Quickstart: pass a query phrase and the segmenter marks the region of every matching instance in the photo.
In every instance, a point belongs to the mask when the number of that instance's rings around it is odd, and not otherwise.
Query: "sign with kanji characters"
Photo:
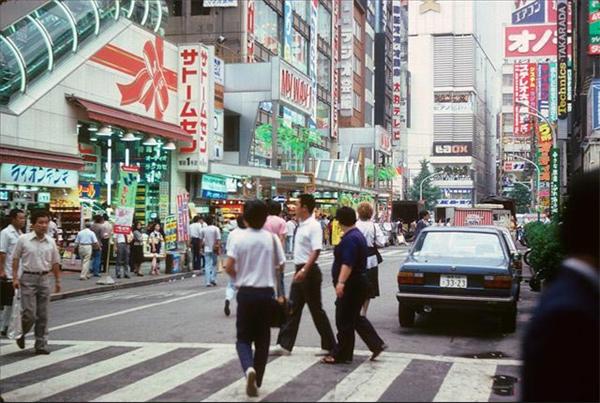
[[[176,198],[177,212],[177,238],[179,242],[184,242],[189,241],[189,194],[185,191],[179,193]]]
[[[332,27],[332,35],[333,49],[331,61],[332,81],[331,123],[332,122],[331,138],[338,138],[339,124],[339,98],[340,94],[339,90],[340,76],[338,67],[339,59],[339,52],[334,50],[339,49],[340,43],[340,29],[339,25],[340,15],[340,2],[334,1],[332,5],[333,11],[332,16],[333,20]]]
[[[245,3],[242,16],[244,24],[243,37],[243,41],[247,44],[243,47],[245,58],[245,63],[254,63],[255,37],[255,0],[246,0],[242,3]]]
[[[546,22],[546,0],[536,0],[530,3],[529,3],[518,9],[512,13],[512,24],[523,24],[542,23]]]
[[[513,103],[514,131],[513,129],[514,136],[521,137],[530,135],[530,117],[527,105],[529,105],[529,77],[529,65],[527,64],[520,63],[513,66]]]
[[[549,82],[550,82],[549,89],[549,98],[548,102],[549,114],[548,118],[552,122],[556,121],[558,117],[557,105],[558,99],[557,74],[557,62],[549,62],[549,71],[550,75]]]
[[[116,234],[122,234],[127,235],[131,233],[131,228],[134,216],[135,211],[135,207],[117,207],[115,210],[115,220],[113,228],[113,232]]]
[[[179,65],[178,84],[179,106],[179,123],[182,129],[194,137],[191,145],[180,146],[177,158],[177,166],[179,171],[190,172],[204,172],[208,171],[209,151],[208,142],[210,133],[212,129],[212,107],[214,99],[214,89],[211,84],[214,73],[214,66],[211,60],[209,49],[201,45],[185,45],[179,47]]]
[[[505,57],[510,58],[543,57],[552,56],[556,56],[557,44],[557,24],[540,24],[538,25],[514,25],[505,27]]]
[[[78,179],[78,175],[77,171],[72,170],[51,168],[16,164],[9,164],[3,163],[0,168],[0,182],[7,184],[11,184],[35,186],[67,188],[73,188],[77,187]]]
[[[550,87],[550,67],[548,63],[539,63],[537,66],[537,105],[536,107],[541,113],[544,117],[549,118],[549,109]]]
[[[560,150],[557,148],[552,148],[550,152],[550,213],[553,215],[558,214],[559,210],[560,194],[560,175],[559,162]]]
[[[403,77],[401,65],[402,65],[402,5],[400,0],[392,0],[392,43],[393,41],[392,65],[392,138],[397,141],[401,138],[403,123],[403,108],[405,110],[405,106],[403,107],[403,101],[402,86],[402,77]]]
[[[176,249],[177,245],[177,217],[174,215],[170,215],[165,218],[164,221],[165,244],[166,250],[172,250]]]
[[[592,55],[596,55],[600,54],[600,0],[589,0],[589,14],[588,21],[589,43],[588,54]]]
[[[139,166],[126,166],[124,165],[120,167],[118,189],[115,204],[122,207],[135,207],[135,200],[137,191],[137,187],[139,179]]]
[[[354,61],[354,26],[355,22],[354,18],[341,18],[341,28],[340,57],[339,65],[340,73],[340,112],[342,116],[352,116],[353,112],[354,80],[353,59]],[[352,2],[341,2],[341,15],[352,15],[354,7]]]
[[[520,172],[524,171],[525,167],[525,162],[517,161],[519,162],[513,161],[505,161],[503,165],[503,171],[506,172]]]

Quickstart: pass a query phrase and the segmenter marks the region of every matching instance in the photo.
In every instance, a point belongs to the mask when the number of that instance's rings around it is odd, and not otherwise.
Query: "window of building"
[[[280,47],[279,35],[280,29],[280,22],[279,17],[275,10],[270,7],[269,5],[262,1],[255,2],[255,39],[266,48],[276,55]]]
[[[512,105],[513,103],[513,95],[511,94],[503,94],[502,99],[503,101],[503,105]]]
[[[373,92],[373,82],[374,72],[367,68],[365,70],[365,88],[372,92]]]
[[[210,11],[212,9],[208,7],[204,7],[204,0],[191,0],[191,15],[210,15]]]
[[[330,117],[331,109],[329,105],[319,100],[317,103],[317,128],[322,129],[326,129],[330,128]]]
[[[362,96],[355,92],[353,92],[353,108],[358,111],[362,111]]]
[[[362,63],[360,59],[355,55],[353,55],[353,72],[359,76],[363,75],[362,74]]]
[[[170,15],[175,16],[182,16],[183,14],[183,1],[181,0],[172,0],[168,2],[168,3],[170,11]]]
[[[373,38],[368,34],[366,35],[365,36],[365,53],[370,55],[373,56],[374,52],[374,45]]]
[[[509,74],[503,74],[503,86],[513,86],[513,74],[511,73]]]
[[[367,103],[365,103],[365,115],[364,120],[365,118],[365,124],[369,126],[373,126],[373,107],[371,104]]]
[[[308,13],[307,10],[309,5],[310,7],[310,2],[303,0],[291,0],[292,10],[296,12],[304,21],[307,21],[307,17]]]
[[[319,4],[318,13],[318,35],[324,40],[329,43],[331,43],[332,26],[331,24],[332,20],[331,13],[321,4]]]
[[[306,74],[307,74],[308,45],[306,39],[298,32],[294,29],[292,34],[293,38],[292,49],[292,59],[290,62],[299,70]]]
[[[513,130],[514,121],[514,117],[513,113],[506,113],[504,114],[503,115],[503,131],[506,132],[512,132]]]
[[[362,28],[359,20],[354,19],[354,26],[353,28],[354,32],[354,36],[358,41],[362,41]]]
[[[317,72],[318,84],[327,90],[330,90],[331,86],[331,60],[325,55],[318,51],[318,63]]]

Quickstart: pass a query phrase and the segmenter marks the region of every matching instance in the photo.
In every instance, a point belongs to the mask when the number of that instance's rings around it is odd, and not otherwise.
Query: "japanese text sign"
[[[137,185],[139,180],[139,166],[121,166],[119,175],[119,179],[116,203],[118,207],[135,207],[135,202],[137,189]]]
[[[540,25],[515,25],[505,27],[505,57],[510,58],[556,56],[557,48],[557,25],[553,24],[542,24]]]
[[[512,13],[512,24],[521,24],[542,23],[546,22],[546,17],[545,10],[546,6],[545,1],[547,0],[536,0],[533,2],[525,5]]]
[[[528,115],[529,95],[529,64],[514,64],[513,91],[513,105],[514,131],[513,129],[514,136],[528,136],[530,128],[530,116]]]
[[[402,58],[401,54],[402,52],[402,6],[399,0],[392,1],[392,40],[393,44],[392,49],[392,121],[392,136],[394,140],[399,140],[401,136],[401,132],[403,124],[403,111],[402,88],[402,68],[401,70]]]
[[[588,21],[589,43],[588,54],[595,55],[600,55],[600,0],[589,0],[589,14]]]
[[[52,187],[73,188],[77,187],[78,181],[78,176],[77,171],[72,170],[51,168],[16,164],[9,164],[3,163],[0,169],[0,182],[5,183],[11,183],[23,185],[38,186]]]
[[[179,242],[185,242],[189,240],[189,194],[186,192],[182,192],[177,195],[177,237]]]
[[[338,138],[339,116],[339,98],[340,94],[339,90],[340,76],[338,67],[339,59],[339,54],[338,50],[340,45],[340,30],[339,26],[340,14],[340,2],[334,1],[332,6],[333,8],[332,40],[333,44],[333,49],[331,61],[332,65],[332,97],[331,120],[332,123],[331,138]]]
[[[177,217],[173,215],[171,216],[167,216],[164,221],[165,244],[166,250],[173,250],[177,248]]]

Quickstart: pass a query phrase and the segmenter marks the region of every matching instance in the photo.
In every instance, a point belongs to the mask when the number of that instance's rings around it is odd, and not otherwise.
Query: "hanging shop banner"
[[[98,200],[100,196],[101,188],[101,184],[98,182],[91,182],[83,181],[79,182],[78,189],[79,194],[79,198],[88,199]]]
[[[169,195],[170,185],[168,181],[161,181],[159,185],[159,217],[161,221],[165,219],[169,212]]]
[[[550,67],[548,63],[538,63],[537,76],[538,85],[537,92],[537,108],[541,113],[544,117],[549,118],[550,78]]]
[[[182,192],[177,195],[176,199],[177,211],[177,238],[179,242],[185,242],[189,241],[189,193],[186,192]]]
[[[403,76],[401,67],[402,63],[401,55],[402,53],[402,5],[400,0],[392,0],[392,33],[393,37],[392,72],[392,136],[395,141],[400,140],[401,134],[403,109],[402,94],[402,78]]]
[[[310,65],[310,76],[312,88],[312,103],[313,109],[311,112],[311,118],[314,122],[317,118],[317,78],[318,56],[317,35],[311,34],[310,37],[310,59],[309,57]],[[311,33],[314,33],[318,32],[318,18],[317,16],[318,12],[319,0],[310,0],[310,19]]]
[[[164,218],[164,237],[166,250],[173,250],[177,248],[177,218],[175,215],[171,215]]]
[[[338,137],[339,125],[339,105],[340,93],[339,91],[340,77],[338,65],[339,61],[340,37],[340,29],[339,25],[340,17],[340,5],[338,1],[334,1],[332,5],[333,9],[332,38],[333,45],[332,48],[331,68],[332,76],[332,95],[331,120],[332,124],[331,137],[335,139]]]
[[[354,76],[353,66],[354,50],[354,18],[341,18],[341,28],[340,59],[339,63],[340,75],[340,112],[342,116],[352,116],[353,112]],[[345,1],[340,3],[341,9],[341,15],[352,15],[354,6],[352,2]]]
[[[513,100],[514,132],[513,130],[514,136],[526,136],[530,135],[530,117],[528,114],[528,107],[526,106],[529,102],[529,77],[528,64],[517,63],[519,64],[514,64],[513,83]]]
[[[115,210],[115,219],[113,229],[114,234],[120,234],[127,235],[131,233],[131,229],[134,217],[135,209],[134,207],[117,207]]]
[[[120,167],[118,189],[117,194],[116,205],[122,207],[135,207],[135,202],[138,182],[139,180],[139,166],[126,166],[124,165]]]
[[[217,175],[206,175],[206,174],[202,176],[201,191],[201,197],[209,199],[227,199],[227,186],[226,177]]]
[[[593,55],[600,55],[600,0],[589,0],[589,12],[588,23],[589,41],[588,54]]]
[[[389,155],[391,155],[392,151],[392,146],[391,135],[386,129],[381,126],[377,125],[375,128],[375,132],[376,150],[380,151]]]
[[[12,184],[34,186],[69,188],[76,188],[78,183],[78,172],[73,170],[50,168],[17,164],[11,164],[3,163],[0,168],[0,181],[4,184]]]
[[[558,117],[557,105],[558,99],[557,74],[557,66],[556,62],[550,62],[549,64],[550,78],[548,107],[549,109],[549,120],[554,123]]]
[[[179,123],[182,129],[194,137],[191,145],[181,146],[179,150],[177,164],[179,171],[188,172],[206,172],[208,168],[209,155],[208,148],[208,142],[211,129],[212,108],[214,97],[214,90],[211,84],[214,68],[208,47],[200,45],[187,45],[179,47],[179,72],[178,76],[179,100]]]
[[[513,12],[512,15],[512,24],[525,24],[542,23],[546,22],[546,0],[536,0],[533,2],[529,3]]]
[[[514,25],[505,27],[505,58],[512,58],[541,57],[550,56],[555,56],[557,47],[557,24],[540,24],[538,25]],[[565,37],[565,50],[567,47],[567,42]]]
[[[101,177],[101,167],[99,153],[99,148],[97,145],[89,143],[78,143],[79,152],[84,163],[84,167],[78,173],[80,179],[84,179],[90,181],[99,181]]]
[[[558,82],[558,119],[567,119],[568,109],[568,53],[569,55],[568,42],[567,24],[568,16],[568,6],[566,0],[558,0],[557,11],[557,25],[558,29],[557,40],[557,47],[558,77],[557,84]]]
[[[559,212],[560,190],[560,165],[559,160],[560,150],[557,148],[552,148],[550,152],[550,212],[553,216]]]
[[[244,23],[243,38],[243,44],[245,41],[244,53],[245,59],[247,63],[253,63],[254,61],[255,37],[254,39],[255,32],[255,0],[246,0],[242,3],[246,5],[243,9],[243,19]]]
[[[547,208],[550,204],[550,199],[551,163],[550,158],[552,146],[552,131],[551,127],[547,125],[548,124],[544,122],[539,125],[538,136],[538,141],[537,164],[540,169],[540,187],[549,191],[540,194],[540,205]]]

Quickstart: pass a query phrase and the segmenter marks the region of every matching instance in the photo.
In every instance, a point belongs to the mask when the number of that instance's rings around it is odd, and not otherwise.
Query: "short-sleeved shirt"
[[[75,243],[83,245],[87,245],[94,244],[98,242],[96,235],[93,231],[88,228],[85,228],[79,232],[75,240]]]
[[[217,241],[221,239],[221,233],[218,227],[214,226],[213,224],[202,229],[200,238],[204,241],[204,252],[213,252],[215,246]]]
[[[230,237],[234,240],[229,243],[227,250],[227,255],[235,260],[235,269],[236,273],[235,284],[236,287],[274,288],[275,269],[274,264],[282,265],[285,261],[285,254],[281,245],[274,235],[263,229],[259,230],[253,229],[235,230]]]
[[[311,217],[299,223],[294,242],[294,264],[298,265],[305,264],[313,251],[322,249],[323,237],[323,232],[319,223],[312,215]]]
[[[202,223],[198,222],[194,223],[193,222],[190,226],[190,237],[193,238],[200,238],[201,236],[201,232],[203,227]]]
[[[367,256],[368,252],[366,239],[358,228],[353,228],[342,236],[340,243],[335,247],[334,254],[334,261],[332,267],[332,276],[334,285],[337,284],[342,265],[346,265],[350,266],[352,271],[346,283],[354,284],[359,281],[366,271]]]
[[[285,220],[278,216],[273,215],[269,215],[266,220],[263,229],[264,229],[278,236],[286,235],[287,230],[286,229],[286,224]]]
[[[18,230],[11,224],[4,229],[0,232],[0,253],[6,254],[5,265],[4,269],[8,279],[12,279],[12,263],[14,250],[17,243],[19,239],[22,234],[22,232]]]
[[[290,220],[286,222],[287,236],[289,237],[293,237],[296,229],[297,225],[294,220]]]
[[[39,240],[35,232],[31,232],[20,237],[15,247],[13,255],[13,259],[20,259],[21,265],[23,272],[47,272],[51,270],[53,265],[60,263],[60,256],[54,240],[49,235],[45,234],[44,238]]]

